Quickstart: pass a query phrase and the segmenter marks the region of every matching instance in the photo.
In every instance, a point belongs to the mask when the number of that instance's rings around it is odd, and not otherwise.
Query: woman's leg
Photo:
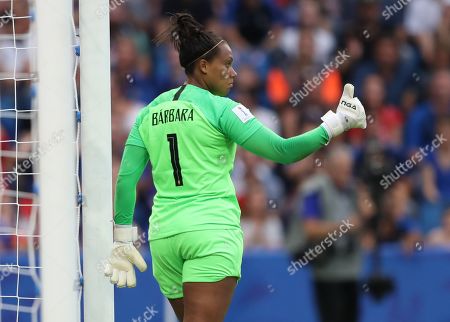
[[[237,281],[237,277],[227,277],[222,280],[217,282],[186,282],[183,284],[184,302],[184,317],[183,322],[223,322],[227,311],[230,304]]]
[[[181,322],[183,319],[183,311],[184,307],[183,298],[182,281],[183,259],[176,253],[173,250],[172,244],[174,243],[174,237],[170,237],[151,241],[150,242],[150,246],[152,258],[152,264],[153,274],[159,285],[162,293],[168,299],[178,318]]]
[[[184,300],[183,298],[179,298],[177,299],[168,299],[179,321],[182,322],[184,318]]]

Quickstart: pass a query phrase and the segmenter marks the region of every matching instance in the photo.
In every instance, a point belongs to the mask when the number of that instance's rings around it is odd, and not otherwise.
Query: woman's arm
[[[147,150],[143,147],[132,145],[126,145],[124,151],[120,167],[116,184],[115,197],[115,211],[114,222],[118,225],[132,225],[134,210],[136,199],[136,186],[148,162],[149,158]]]
[[[263,126],[261,127],[249,137],[246,141],[242,143],[242,147],[251,152],[259,156],[273,161],[279,163],[286,164],[295,162],[300,160],[315,152],[328,143],[329,140],[327,132],[320,126],[312,130],[300,135],[286,139],[281,137],[269,129]]]
[[[238,109],[225,109],[220,118],[220,128],[226,136],[247,150],[257,155],[275,162],[285,164],[299,161],[328,143],[330,138],[326,130],[322,125],[301,135],[289,138],[283,138],[265,126],[257,119],[244,106],[240,105]]]
[[[226,136],[249,151],[267,159],[283,164],[292,163],[300,160],[313,153],[329,142],[331,138],[339,135],[343,132],[352,128],[366,128],[366,117],[364,109],[359,99],[353,96],[354,92],[354,87],[350,84],[346,84],[339,104],[337,108],[336,113],[331,110],[321,117],[322,124],[318,127],[301,135],[285,139],[279,136],[265,126],[252,115],[251,111],[241,104],[237,104],[234,108],[224,108],[219,120],[219,128],[222,132]]]

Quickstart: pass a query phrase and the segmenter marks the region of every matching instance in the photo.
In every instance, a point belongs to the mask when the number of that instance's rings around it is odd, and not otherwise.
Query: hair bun
[[[196,21],[194,17],[187,13],[176,13],[171,15],[170,20],[170,25],[167,29],[157,36],[155,40],[158,45],[166,40],[170,40],[179,54],[180,65],[186,69],[186,73],[191,73],[193,67],[192,63],[202,55],[206,53],[211,57],[215,54],[215,50],[210,50],[215,48],[222,39],[222,38],[209,31],[205,30],[202,24]],[[209,59],[206,55],[205,58]]]
[[[193,16],[187,13],[176,13],[171,19],[174,26],[173,30],[175,34],[175,37],[178,36],[178,39],[174,39],[172,40],[186,41],[190,38],[203,31],[203,26],[195,20]]]

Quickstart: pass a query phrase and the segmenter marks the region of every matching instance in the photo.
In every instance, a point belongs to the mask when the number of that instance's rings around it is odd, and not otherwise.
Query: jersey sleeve
[[[233,141],[242,146],[246,140],[254,133],[260,128],[264,126],[260,121],[256,119],[246,107],[241,104],[235,103],[234,107],[230,104],[232,106],[227,106],[222,113],[219,119],[219,127],[223,134]]]
[[[329,138],[325,129],[321,125],[317,128],[300,135],[286,139],[280,136],[265,126],[244,106],[231,100],[223,102],[229,105],[225,107],[219,119],[219,127],[223,134],[247,150],[259,156],[273,161],[279,163],[286,164],[298,161],[315,152],[329,142]]]
[[[292,137],[287,139],[280,136],[265,126],[262,126],[249,137],[244,143],[242,147],[251,152],[259,156],[273,161],[278,163],[287,164],[299,161],[320,149],[329,142],[329,138],[325,129],[321,126],[297,136]]]
[[[140,122],[139,124],[137,119],[136,121],[133,125],[126,142],[125,145],[131,145],[140,147],[145,148],[145,146],[140,134],[139,130]]]
[[[149,158],[147,150],[144,148],[132,145],[130,145],[125,147],[125,148],[118,174],[116,185],[114,205],[114,221],[116,224],[127,225],[132,224],[136,198],[136,186],[148,162]]]

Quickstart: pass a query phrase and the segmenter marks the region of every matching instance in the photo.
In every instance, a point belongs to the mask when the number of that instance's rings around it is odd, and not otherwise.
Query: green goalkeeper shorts
[[[183,298],[183,282],[216,282],[228,277],[241,277],[241,267],[243,251],[243,234],[241,229],[233,229],[231,230],[201,230],[182,233],[165,238],[150,241],[150,247],[152,258],[153,275],[157,281],[163,294],[169,299]]]

